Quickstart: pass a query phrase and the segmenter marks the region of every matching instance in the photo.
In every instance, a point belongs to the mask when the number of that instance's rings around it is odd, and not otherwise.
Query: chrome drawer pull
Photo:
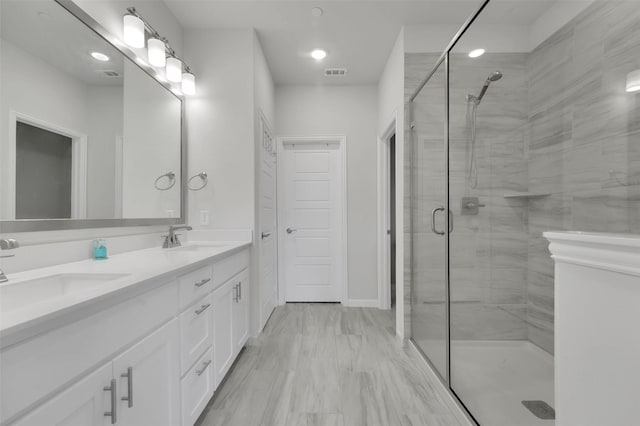
[[[239,300],[243,299],[242,298],[242,282],[240,282],[238,283],[239,295]]]
[[[195,284],[196,287],[200,287],[211,281],[211,278],[205,278],[207,279],[202,279],[202,280],[196,283]]]
[[[117,408],[116,385],[116,379],[111,379],[110,386],[102,388],[105,391],[109,391],[110,393],[111,411],[103,413],[105,417],[111,417],[111,424],[116,424],[117,420]]]
[[[202,313],[208,308],[212,305],[209,303],[207,304],[203,305],[202,304],[200,308],[194,311],[194,312],[196,315],[200,315]]]
[[[125,396],[121,397],[121,400],[126,401],[128,401],[128,407],[131,408],[133,407],[133,371],[132,367],[128,367],[127,372],[121,374],[122,379],[123,378],[127,378],[127,382],[128,396]]]
[[[213,361],[209,360],[204,363],[203,362],[203,366],[200,370],[196,370],[196,372],[197,376],[201,376],[205,371],[211,363]]]

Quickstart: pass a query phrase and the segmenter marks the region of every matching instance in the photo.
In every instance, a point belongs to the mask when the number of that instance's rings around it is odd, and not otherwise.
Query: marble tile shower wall
[[[463,56],[451,54],[450,116],[451,128],[451,200],[457,218],[451,244],[452,339],[527,339],[553,354],[553,325],[554,289],[553,266],[542,232],[548,229],[640,233],[640,96],[624,92],[626,73],[640,68],[640,9],[636,1],[597,1],[530,53],[485,54],[482,58],[471,61]],[[478,92],[488,74],[495,70],[503,71],[503,79],[492,84],[478,111],[478,187],[471,190],[465,182],[468,157],[469,119],[465,94]],[[431,275],[433,265],[424,263],[414,271],[414,298],[425,301],[438,299],[441,281]],[[409,95],[439,55],[427,54],[406,54],[405,59],[405,88]],[[413,161],[421,178],[429,177],[426,167],[440,173],[437,151],[430,148],[426,138],[421,136],[418,154]],[[477,216],[460,216],[460,198],[466,195],[478,196],[486,206]],[[434,249],[424,226],[414,233],[416,252],[429,255]],[[431,213],[427,196],[414,205],[414,213],[426,217]],[[539,197],[504,199],[507,192],[525,192],[544,195]],[[406,152],[410,152],[411,132],[407,129]],[[420,189],[431,190],[432,185]]]
[[[640,96],[624,92],[626,73],[640,68],[640,8],[636,1],[597,1],[535,49],[529,56],[527,65],[529,80],[528,102],[530,133],[528,148],[528,188],[530,192],[551,194],[546,197],[531,199],[528,204],[528,307],[529,339],[548,351],[553,353],[553,319],[554,293],[553,264],[541,233],[548,229],[640,233]]]

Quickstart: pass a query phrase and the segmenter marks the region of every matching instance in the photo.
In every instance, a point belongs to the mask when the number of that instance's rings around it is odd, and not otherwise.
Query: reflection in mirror
[[[0,5],[0,90],[2,94],[0,109],[0,152],[1,156],[0,215],[1,220],[152,218],[181,217],[181,102],[178,98],[91,29],[53,0],[33,1],[1,0]],[[156,189],[156,178],[169,172],[174,173],[173,185],[165,190]],[[158,185],[162,187],[172,183],[162,179]]]

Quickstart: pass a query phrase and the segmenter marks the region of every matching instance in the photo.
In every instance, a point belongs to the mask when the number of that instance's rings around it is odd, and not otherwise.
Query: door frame
[[[274,308],[278,305],[280,289],[278,285],[279,277],[279,249],[278,214],[279,209],[278,192],[278,145],[271,124],[260,107],[258,117],[260,134],[258,138],[257,160],[258,162],[256,175],[257,179],[256,183],[257,193],[256,240],[256,264],[255,268],[257,277],[255,288],[257,288],[258,297],[255,298],[258,303],[252,306],[257,307],[258,327],[258,332],[262,331],[269,319],[269,317],[262,323],[262,276],[262,263],[263,255],[261,234],[262,230],[261,213],[262,215],[262,195],[261,176],[264,158],[266,153],[271,149],[275,157],[274,163],[276,186],[274,193],[275,226],[273,238],[274,249],[275,251],[274,279],[276,282],[276,299],[274,302]],[[264,138],[266,131],[272,139],[274,145],[270,148],[266,148]]]
[[[390,290],[391,292],[390,267],[390,254],[389,243],[387,234],[390,224],[389,210],[390,206],[389,198],[390,194],[390,169],[389,165],[390,157],[390,139],[394,134],[397,135],[397,112],[394,112],[392,118],[378,138],[377,150],[378,154],[377,190],[378,194],[378,236],[377,240],[378,268],[378,291],[379,309],[391,309]],[[396,304],[403,303],[396,295]],[[396,286],[401,285],[396,278]],[[396,182],[398,172],[396,168]],[[396,217],[399,214],[396,208]],[[396,236],[398,231],[396,228]]]
[[[87,215],[87,135],[51,123],[16,111],[12,109],[9,113],[9,134],[7,154],[8,159],[7,193],[5,201],[6,214],[15,221],[16,209],[16,163],[17,141],[17,123],[20,122],[71,138],[72,142],[71,219],[86,219]]]
[[[277,136],[277,155],[277,219],[278,233],[277,247],[278,259],[277,263],[278,273],[278,302],[283,306],[286,302],[286,286],[284,274],[284,258],[283,254],[284,240],[284,233],[279,231],[284,221],[282,216],[285,212],[283,195],[284,185],[283,167],[284,161],[284,144],[314,144],[326,142],[338,145],[339,159],[342,173],[341,192],[342,192],[341,229],[338,234],[341,240],[342,256],[339,256],[342,281],[340,292],[340,303],[346,305],[348,298],[348,236],[347,209],[347,171],[346,146],[347,138],[343,135],[336,136]]]

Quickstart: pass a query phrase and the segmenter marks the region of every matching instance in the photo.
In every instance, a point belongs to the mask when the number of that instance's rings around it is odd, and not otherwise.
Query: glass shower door
[[[411,334],[414,341],[429,359],[442,378],[447,379],[447,365],[448,319],[446,273],[446,218],[445,213],[446,191],[445,100],[445,65],[444,61],[411,104],[411,188],[412,194],[411,217],[412,271],[411,306]],[[421,60],[412,61],[412,57],[408,54],[407,61],[408,76],[424,76],[419,72],[411,73],[409,69],[414,68],[418,71],[425,68]],[[421,81],[410,81],[417,86]]]

